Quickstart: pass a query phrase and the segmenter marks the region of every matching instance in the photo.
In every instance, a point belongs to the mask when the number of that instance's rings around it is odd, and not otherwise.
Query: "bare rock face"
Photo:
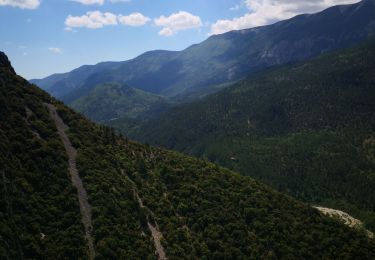
[[[0,68],[2,69],[6,69],[13,73],[14,74],[16,74],[8,58],[5,53],[0,51]]]

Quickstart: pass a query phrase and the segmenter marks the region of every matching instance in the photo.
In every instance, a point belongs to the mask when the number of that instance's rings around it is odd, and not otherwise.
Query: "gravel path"
[[[93,226],[92,228],[91,213],[91,207],[88,201],[87,193],[80,178],[76,165],[77,150],[72,146],[69,138],[65,132],[68,128],[58,114],[55,107],[51,104],[46,104],[49,111],[51,117],[54,121],[60,137],[64,145],[67,154],[69,159],[69,171],[71,178],[73,186],[77,189],[80,208],[80,210],[85,231],[85,235],[89,251],[89,259],[95,259],[95,252],[93,239],[92,234]]]

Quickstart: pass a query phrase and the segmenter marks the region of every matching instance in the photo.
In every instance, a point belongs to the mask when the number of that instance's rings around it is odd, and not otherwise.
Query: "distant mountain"
[[[141,124],[150,119],[156,117],[173,106],[173,102],[163,97],[137,89],[128,86],[124,84],[114,83],[105,83],[97,85],[95,88],[89,90],[88,94],[73,101],[70,105],[70,107],[82,113],[92,120],[127,132],[130,131],[135,131]]]
[[[330,51],[348,46],[363,40],[375,32],[375,0],[365,0],[357,4],[333,7],[317,14],[301,15],[294,18],[271,25],[212,36],[200,44],[194,45],[180,52],[162,51],[156,51],[148,52],[132,60],[122,62],[102,63],[92,66],[84,66],[69,73],[53,75],[44,79],[31,81],[55,96],[69,103],[87,94],[93,88],[100,83],[111,82],[125,83],[133,87],[152,93],[169,97],[175,97],[182,102],[187,99],[195,99],[205,94],[215,92],[229,83],[234,82],[256,72],[270,67],[303,60]]]
[[[117,83],[103,83],[105,84],[98,85],[94,88],[86,95],[77,99],[71,103],[71,107],[76,110],[81,112],[92,120],[103,123],[106,123],[123,118],[133,119],[137,119],[141,120],[150,118],[157,115],[166,110],[170,105],[166,98],[165,98],[130,87],[126,85],[121,85]]]
[[[0,259],[248,259],[375,259],[375,243],[365,235],[321,214],[311,206],[299,202],[252,180],[210,163],[171,152],[131,142],[116,136],[111,129],[93,124],[15,74],[4,54],[0,52],[0,239]]]
[[[128,135],[138,140],[210,159],[212,161],[269,184],[281,191],[285,192],[305,201],[343,209],[366,221],[367,226],[375,230],[375,60],[375,38],[367,43],[356,48],[331,54],[292,66],[287,66],[254,75],[218,93],[193,103],[180,106],[150,121]]]

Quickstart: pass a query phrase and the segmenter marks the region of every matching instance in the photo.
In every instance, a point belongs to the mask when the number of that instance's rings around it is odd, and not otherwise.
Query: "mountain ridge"
[[[84,78],[77,80],[75,78],[59,80],[50,85],[51,78],[47,78],[47,82],[42,80],[31,80],[35,83],[55,96],[69,102],[73,101],[74,97],[84,95],[91,88],[100,83],[109,82],[125,83],[133,87],[152,93],[170,97],[182,95],[181,99],[192,92],[202,94],[217,91],[216,86],[243,78],[252,73],[270,67],[305,59],[325,52],[350,45],[364,39],[375,31],[374,23],[375,19],[375,5],[373,1],[364,1],[356,4],[332,7],[319,13],[307,15],[302,15],[270,25],[245,30],[229,32],[221,35],[215,35],[200,43],[191,46],[182,51],[175,52],[165,51],[154,51],[148,52],[128,61],[114,63],[110,66],[99,65],[98,71],[86,74]],[[65,89],[69,89],[68,93],[58,93]]]
[[[137,89],[124,85],[116,83],[106,83],[95,86],[87,95],[75,100],[71,103],[71,107],[76,110],[79,111],[92,120],[105,124],[115,120],[125,118],[137,120],[145,120],[154,117],[168,109],[171,105],[169,100],[163,97],[159,96]]]

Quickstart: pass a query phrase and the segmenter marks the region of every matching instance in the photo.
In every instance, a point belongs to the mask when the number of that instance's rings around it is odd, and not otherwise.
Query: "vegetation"
[[[373,259],[375,255],[375,243],[364,235],[320,214],[317,210],[250,179],[210,163],[173,152],[134,143],[116,135],[112,129],[94,124],[15,75],[8,69],[3,69],[0,61],[0,135],[2,139],[0,153],[1,171],[0,224],[0,259],[87,258],[78,203],[68,175],[67,160],[61,141],[43,103],[53,103],[58,109],[58,113],[69,127],[68,135],[78,152],[77,165],[92,207],[93,235],[98,259],[155,259],[154,248],[150,233],[147,228],[147,220],[159,226],[163,236],[162,242],[168,259],[243,259],[247,258],[282,259],[316,258],[321,259]],[[140,208],[133,192],[136,188],[146,207]]]
[[[53,124],[42,102],[47,102],[51,99],[47,94],[30,85],[24,80],[16,76],[8,69],[0,67],[0,191],[0,259],[61,259],[65,257],[73,259],[85,258],[85,249],[83,227],[81,223],[77,197],[69,178],[67,170],[67,157],[63,146],[58,137]]]
[[[133,121],[139,124],[145,120],[154,117],[167,110],[170,105],[167,99],[153,94],[147,93],[131,87],[114,83],[105,83],[97,86],[85,96],[74,101],[69,105],[74,109],[82,113],[92,120],[125,129],[131,129],[132,124],[130,123]]]
[[[370,41],[356,48],[328,55],[306,62],[291,66],[282,67],[253,76],[231,87],[198,102],[178,107],[147,123],[129,135],[147,143],[162,146],[205,158],[266,183],[301,200],[312,203],[345,210],[365,222],[368,228],[375,231],[375,148],[375,102],[375,40]]]

